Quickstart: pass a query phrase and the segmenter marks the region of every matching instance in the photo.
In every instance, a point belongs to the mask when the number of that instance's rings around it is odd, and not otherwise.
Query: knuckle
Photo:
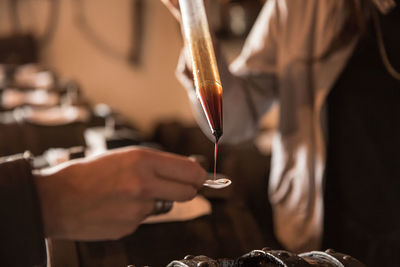
[[[129,191],[129,192],[132,196],[140,198],[140,197],[147,196],[149,193],[149,186],[146,185],[146,183],[140,182],[138,183],[136,183],[130,186]]]
[[[143,185],[141,183],[137,183],[131,187],[133,194],[133,195],[138,197],[142,196],[144,189],[143,190]]]
[[[152,187],[148,182],[144,182],[142,183],[141,184],[139,194],[140,197],[146,197],[151,196],[152,191]]]

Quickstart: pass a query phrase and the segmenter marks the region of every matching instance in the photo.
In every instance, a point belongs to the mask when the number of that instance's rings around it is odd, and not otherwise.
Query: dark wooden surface
[[[131,263],[140,266],[165,266],[174,259],[182,259],[186,254],[201,255],[206,255],[213,258],[235,258],[254,249],[259,249],[266,246],[276,249],[280,248],[272,232],[272,219],[270,206],[267,197],[267,180],[270,157],[260,154],[253,144],[245,144],[238,146],[230,146],[221,144],[218,165],[218,171],[228,175],[233,181],[232,186],[222,190],[212,190],[208,189],[201,192],[212,204],[212,214],[188,221],[145,225],[140,226],[134,233],[120,240],[99,242],[66,242],[54,241],[52,259],[54,267],[63,266],[73,266],[76,262],[81,267],[91,267],[126,266]],[[40,126],[3,117],[0,123],[0,154],[8,155],[29,150],[38,156],[49,148],[60,147],[68,147],[84,145],[83,132],[91,124],[76,123],[54,127]],[[157,128],[153,137],[146,140],[157,144],[163,149],[170,152],[186,155],[198,154],[204,157],[203,165],[208,171],[212,171],[212,167],[214,144],[208,140],[196,126],[190,127],[183,126],[178,123],[166,123]]]

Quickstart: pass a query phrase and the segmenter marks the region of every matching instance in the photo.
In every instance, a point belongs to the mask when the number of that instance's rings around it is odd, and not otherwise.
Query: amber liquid
[[[201,104],[206,116],[211,129],[215,137],[217,143],[223,132],[222,121],[222,87],[215,82],[212,83],[206,84],[198,88],[198,95],[200,99]]]

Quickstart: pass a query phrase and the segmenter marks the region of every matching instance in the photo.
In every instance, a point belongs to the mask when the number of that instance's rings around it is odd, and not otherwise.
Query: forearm
[[[44,266],[46,259],[46,253],[40,205],[29,162],[21,156],[17,157],[0,160],[0,210],[2,217],[0,221],[1,231],[0,266]]]

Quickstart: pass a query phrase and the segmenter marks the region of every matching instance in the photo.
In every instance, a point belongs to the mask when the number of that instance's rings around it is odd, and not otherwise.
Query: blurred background
[[[119,0],[113,1],[101,0],[0,0],[0,33],[3,38],[7,36],[23,36],[33,34],[37,62],[66,78],[78,81],[85,95],[92,103],[105,103],[122,113],[144,131],[149,132],[159,120],[174,118],[186,123],[193,123],[193,118],[185,92],[176,79],[174,73],[182,45],[182,40],[179,28],[175,20],[159,0]],[[253,22],[263,1],[254,0],[250,1],[243,0],[233,1],[223,0],[219,1],[210,1],[210,22],[227,47],[227,57],[232,58],[238,53],[242,42]],[[9,61],[14,60],[9,56]]]

